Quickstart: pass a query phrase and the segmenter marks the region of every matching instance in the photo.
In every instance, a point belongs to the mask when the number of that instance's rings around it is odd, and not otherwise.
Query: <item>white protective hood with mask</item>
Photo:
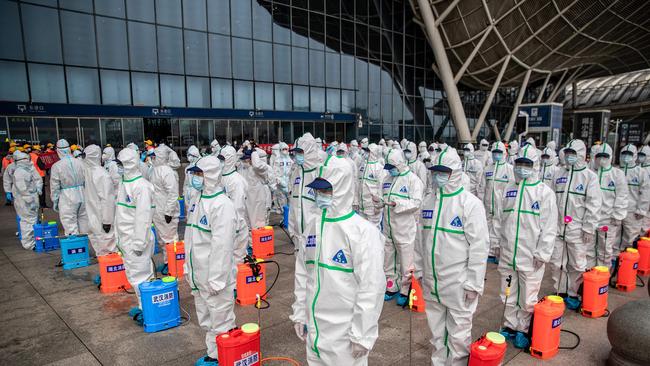
[[[12,191],[16,213],[20,218],[19,226],[21,233],[20,241],[24,249],[31,250],[35,248],[34,229],[33,225],[37,223],[39,206],[39,193],[41,193],[43,188],[43,183],[42,179],[34,167],[32,163],[29,155],[20,151],[15,151],[13,154],[14,162],[9,166],[13,166],[13,180]]]
[[[230,145],[222,147],[219,157],[223,157],[223,171],[220,182],[223,187],[226,194],[233,203],[237,216],[237,222],[238,232],[235,245],[235,258],[238,263],[245,255],[250,239],[250,226],[248,212],[246,203],[248,192],[248,183],[241,174],[237,171],[236,166],[238,160],[236,150]]]
[[[354,201],[359,208],[359,213],[372,223],[378,226],[380,222],[383,209],[380,207],[376,207],[373,203],[372,196],[378,197],[382,197],[382,184],[385,178],[386,174],[383,164],[380,160],[380,147],[373,143],[368,146],[368,150],[367,157],[359,169],[359,180],[357,192],[357,199]]]
[[[154,187],[154,213],[153,222],[156,228],[156,234],[159,238],[159,242],[163,247],[163,254],[165,254],[165,244],[172,243],[178,239],[178,223],[180,210],[178,198],[179,194],[179,178],[175,169],[171,165],[176,163],[173,159],[178,156],[168,147],[162,144],[154,149],[155,157],[153,162],[154,168],[150,180]],[[171,221],[168,223],[164,216],[171,217]]]
[[[484,196],[485,188],[484,163],[476,158],[473,144],[469,143],[464,146],[464,157],[463,172],[469,176],[470,182],[469,191],[482,201]]]
[[[289,180],[289,222],[288,231],[292,238],[293,242],[297,245],[299,236],[301,235],[307,222],[313,216],[318,214],[318,210],[315,204],[315,195],[314,190],[305,186],[316,178],[318,173],[317,169],[321,162],[319,156],[320,147],[314,138],[310,133],[306,133],[296,141],[293,148],[301,149],[304,156],[304,163],[300,165],[296,163]]]
[[[120,174],[119,174],[117,162],[115,160],[115,156],[116,158],[114,147],[108,146],[103,149],[102,157],[102,161],[104,168],[108,173],[110,177],[112,182],[113,190],[112,194],[115,198],[117,196],[117,192],[119,188],[119,185],[121,178]]]
[[[108,254],[116,251],[115,228],[113,227],[115,215],[115,204],[116,196],[113,190],[113,184],[111,178],[108,173],[101,165],[101,156],[102,152],[99,146],[95,145],[89,145],[84,150],[85,156],[83,160],[85,167],[84,174],[87,185],[84,191],[85,201],[89,224],[89,240],[95,251],[97,256]],[[108,233],[103,228],[104,225],[109,225],[110,229]]]
[[[65,231],[65,235],[74,235],[88,233],[88,220],[85,208],[84,199],[84,165],[81,160],[73,158],[69,144],[65,139],[57,141],[57,153],[60,159],[52,167],[50,173],[50,189],[55,211],[59,212],[60,219]]]

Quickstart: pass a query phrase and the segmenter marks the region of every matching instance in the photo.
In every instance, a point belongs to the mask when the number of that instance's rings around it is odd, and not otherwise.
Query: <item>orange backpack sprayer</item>
[[[184,244],[183,240],[178,242],[170,243],[166,244],[166,248],[168,268],[168,274],[179,279],[183,278],[184,271],[183,267],[185,260],[185,253]]]
[[[563,298],[553,295],[545,297],[536,304],[534,308],[533,328],[530,352],[533,357],[541,359],[548,359],[554,357],[557,353],[559,348],[561,325],[565,308]]]
[[[595,318],[605,315],[607,311],[608,299],[608,292],[610,276],[608,267],[602,266],[597,266],[590,269],[583,274],[583,293],[581,314],[586,317]]]
[[[248,256],[244,259],[244,263],[238,265],[237,267],[238,271],[236,285],[237,292],[236,303],[242,305],[252,305],[256,303],[258,297],[265,299],[267,290],[266,291],[265,265],[263,264],[263,260],[257,260]]]
[[[252,323],[246,323],[240,328],[236,328],[226,333],[218,335],[216,339],[218,354],[219,365],[228,366],[248,365],[252,366],[261,364],[260,339],[260,328],[258,324]]]
[[[628,292],[634,291],[636,287],[636,281],[639,258],[639,253],[637,249],[631,248],[626,248],[626,250],[620,253],[617,262],[616,267],[612,276],[617,275],[616,288],[621,291]]]
[[[504,336],[495,332],[488,332],[471,345],[470,350],[470,354],[468,366],[497,366],[501,365],[507,346],[506,340]]]
[[[266,226],[259,228],[252,230],[252,244],[253,256],[257,258],[270,259],[274,254],[274,231],[272,226]]]
[[[98,287],[102,293],[112,293],[130,289],[131,286],[126,277],[125,269],[122,257],[119,253],[112,253],[97,257],[99,265],[100,275],[100,282]]]
[[[637,248],[639,253],[639,257],[638,268],[637,273],[641,276],[645,276],[650,274],[650,237],[641,237],[637,244]]]

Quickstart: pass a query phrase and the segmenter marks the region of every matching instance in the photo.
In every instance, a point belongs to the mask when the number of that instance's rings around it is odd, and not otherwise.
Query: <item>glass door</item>
[[[51,143],[55,144],[58,139],[58,135],[56,123],[56,118],[41,118],[37,117],[33,119],[35,135],[37,141],[42,145],[46,145],[47,143]]]
[[[78,144],[80,140],[80,135],[79,122],[78,118],[58,118],[57,120],[59,132],[59,139],[66,139],[70,145]]]
[[[79,122],[80,122],[80,130],[81,136],[82,146],[85,147],[91,144],[100,144],[101,140],[101,130],[99,126],[99,119],[85,119],[81,118]]]
[[[35,140],[32,122],[32,117],[8,117],[9,137],[15,141],[26,142],[31,142]]]
[[[123,144],[122,127],[122,120],[118,118],[112,118],[110,119],[102,119],[100,124],[102,132],[101,134],[102,138],[102,146],[110,144],[113,148],[121,148],[125,145]]]
[[[214,137],[222,147],[225,145],[227,141],[231,141],[229,135],[228,120],[214,120]]]

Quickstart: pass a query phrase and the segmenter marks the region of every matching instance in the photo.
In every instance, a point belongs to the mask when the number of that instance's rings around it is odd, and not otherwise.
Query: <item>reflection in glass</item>
[[[280,126],[281,137],[280,139],[288,143],[293,143],[295,139],[296,139],[302,135],[293,135],[292,132],[292,124],[293,123],[284,121],[280,123],[281,128]]]
[[[66,103],[66,99],[65,82],[63,72],[63,67],[50,65],[36,64],[29,64],[29,69],[31,93],[31,101],[39,102]]]
[[[252,1],[253,13],[253,38],[258,40],[262,40],[271,41],[272,36],[271,17],[268,10],[260,4],[265,2]]]
[[[324,52],[315,50],[309,50],[309,63],[310,69],[309,73],[310,77],[310,84],[317,86],[323,86],[324,84],[325,62],[324,58],[325,54]]]
[[[47,8],[38,6],[23,4],[21,8],[26,51],[26,56],[29,61],[56,63],[61,63],[62,59],[61,50],[61,42],[59,30],[59,17],[56,9]]]
[[[214,123],[214,138],[223,146],[228,139],[228,121],[226,120],[215,120]],[[211,139],[210,142],[212,141]]]
[[[121,119],[113,118],[99,120],[101,121],[100,125],[102,132],[103,139],[102,146],[109,144],[115,148],[120,148],[123,146],[122,135],[122,128]]]
[[[144,140],[144,134],[142,120],[141,118],[123,118],[123,124],[124,144],[127,145],[132,142],[138,144]]]
[[[255,80],[260,81],[273,81],[273,76],[272,47],[271,43],[256,41],[254,41],[254,74]]]
[[[233,108],[233,98],[232,81],[228,79],[217,79],[211,79],[212,108]]]
[[[241,81],[236,80],[234,83],[234,89],[235,109],[254,109],[254,93],[253,82]]]
[[[24,63],[20,62],[0,61],[0,100],[11,101],[25,101],[29,100],[27,84],[27,80]]]
[[[15,140],[19,140],[32,141],[32,131],[33,133],[32,118],[30,117],[8,117],[7,119],[9,130],[10,138]]]
[[[57,118],[58,127],[59,135],[59,139],[66,139],[70,145],[75,144],[79,144],[80,138],[80,133],[79,126],[77,118]]]
[[[242,143],[243,141],[242,126],[242,122],[238,120],[230,120],[229,122],[230,138],[233,145],[238,145]]]
[[[86,147],[91,144],[100,144],[100,133],[99,120],[92,118],[82,118],[79,120],[80,126],[80,130],[82,146]]]
[[[163,106],[180,107],[185,107],[185,81],[183,76],[175,75],[160,75],[160,89],[162,104]]]
[[[98,69],[67,67],[66,70],[69,103],[78,104],[100,104],[99,84],[97,70]]]
[[[187,87],[187,93],[188,107],[193,107],[210,108],[210,87],[209,78],[190,77],[186,77]]]
[[[273,144],[279,142],[278,136],[280,125],[281,124],[277,121],[269,121],[268,129],[269,133],[268,137],[269,143]]]
[[[197,139],[197,121],[193,120],[179,119],[178,122],[180,137],[180,143],[179,147],[183,149],[195,144]]]
[[[155,106],[159,105],[159,97],[158,78],[156,74],[140,73],[134,73],[131,74],[132,80],[132,87],[133,105],[142,105]]]
[[[48,142],[55,143],[58,139],[56,123],[56,118],[39,118],[37,117],[33,120],[36,137],[41,144],[42,145]]]
[[[273,84],[269,83],[255,82],[255,105],[256,109],[272,110],[274,105],[273,100]]]
[[[309,63],[308,50],[302,48],[292,47],[292,72],[293,80],[294,84],[309,84]]]
[[[197,147],[205,146],[209,145],[213,138],[215,134],[214,129],[214,124],[212,120],[198,120],[198,134]]]

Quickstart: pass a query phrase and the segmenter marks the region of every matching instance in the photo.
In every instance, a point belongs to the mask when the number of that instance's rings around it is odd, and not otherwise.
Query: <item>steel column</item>
[[[530,68],[526,73],[522,82],[522,84],[518,92],[516,103],[514,105],[506,131],[504,135],[505,140],[509,141],[516,119],[518,115],[518,109],[520,105],[526,90],[532,71]]]
[[[506,70],[510,60],[510,56],[507,56],[503,63],[502,67],[486,100],[479,117],[475,127],[472,133],[472,141],[476,141],[479,132],[490,108],[492,101],[501,82],[503,76]]]

